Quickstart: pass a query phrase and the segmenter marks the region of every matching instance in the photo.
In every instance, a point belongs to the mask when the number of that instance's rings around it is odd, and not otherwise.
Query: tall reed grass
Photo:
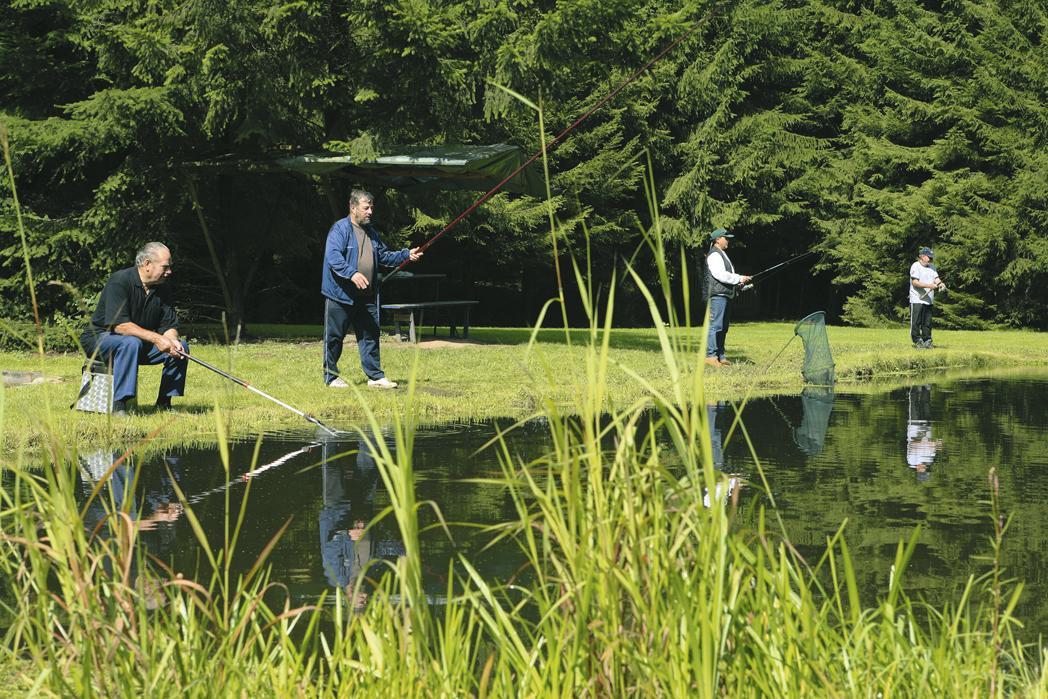
[[[661,696],[802,697],[1045,696],[1047,687],[1042,651],[1020,644],[1012,611],[1020,590],[1003,579],[997,556],[990,576],[969,581],[962,598],[950,608],[932,609],[906,596],[904,571],[917,539],[899,543],[889,586],[875,599],[860,599],[853,560],[840,531],[828,538],[822,560],[806,562],[790,546],[771,511],[760,510],[750,527],[735,518],[740,495],[713,466],[700,354],[678,343],[691,334],[673,332],[691,321],[690,308],[678,317],[656,205],[644,241],[659,267],[658,282],[650,288],[631,267],[625,270],[646,296],[673,389],[661,392],[647,384],[648,400],[610,411],[606,393],[615,286],[598,309],[584,264],[572,264],[591,320],[584,375],[571,406],[547,403],[538,413],[549,426],[550,452],[527,463],[514,456],[511,431],[492,438],[503,468],[496,481],[514,507],[515,517],[489,530],[491,544],[513,542],[525,563],[512,579],[485,578],[465,555],[450,565],[444,606],[431,605],[423,589],[419,510],[437,505],[416,501],[412,463],[414,424],[411,381],[406,410],[383,439],[374,416],[360,430],[378,464],[391,504],[379,517],[394,517],[405,551],[381,579],[362,612],[352,611],[354,591],[336,591],[337,604],[295,608],[275,601],[280,585],[268,575],[265,559],[282,530],[247,574],[234,575],[230,559],[251,509],[228,510],[221,542],[209,542],[184,497],[182,501],[202,552],[201,572],[193,579],[178,577],[144,554],[130,501],[107,503],[107,517],[89,531],[76,497],[75,449],[53,434],[45,468],[6,463],[0,503],[0,563],[4,625],[3,662],[23,692],[55,696],[481,696]],[[1006,529],[991,488],[995,522],[988,524],[990,556],[999,551]],[[535,382],[558,381],[557,367],[548,365]],[[740,422],[732,438],[747,439]]]

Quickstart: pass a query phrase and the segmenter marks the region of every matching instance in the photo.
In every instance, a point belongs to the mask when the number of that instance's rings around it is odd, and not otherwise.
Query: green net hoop
[[[805,352],[802,374],[806,383],[828,386],[835,382],[835,367],[827,335],[825,323],[825,312],[819,311],[807,316],[797,323],[793,332],[802,339]]]

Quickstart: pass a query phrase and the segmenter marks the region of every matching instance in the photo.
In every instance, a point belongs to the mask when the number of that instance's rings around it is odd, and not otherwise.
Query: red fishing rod
[[[572,131],[612,99],[644,72],[691,36],[713,16],[715,7],[711,7],[703,18],[696,22],[695,25],[661,51],[653,58],[639,68],[592,107],[579,117],[542,148],[538,150],[522,164],[473,203],[430,239],[417,248],[419,252],[423,252],[496,193],[506,184],[539,158],[544,152],[548,152],[557,145]],[[406,259],[385,278],[390,279],[411,261]]]

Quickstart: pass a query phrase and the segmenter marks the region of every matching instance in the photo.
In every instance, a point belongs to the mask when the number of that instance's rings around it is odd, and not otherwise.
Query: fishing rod
[[[806,252],[793,257],[783,262],[781,262],[757,273],[751,276],[751,281],[782,267],[787,266],[799,260],[809,256],[815,254],[816,250],[810,250]]]
[[[758,278],[762,276],[770,273],[816,253],[815,249],[806,252],[793,257],[787,260],[774,265],[751,276],[750,282],[743,286],[741,290],[746,291],[752,289]]]
[[[184,352],[178,351],[179,355],[200,365],[269,400],[317,425],[332,435],[337,435],[338,432],[329,427],[313,416],[285,403],[253,386],[248,382],[232,375],[196,357]]]
[[[567,135],[612,99],[645,71],[682,43],[713,17],[716,6],[712,6],[691,28],[661,51],[653,58],[636,70],[596,104],[579,117],[547,144],[540,148],[522,164],[479,198],[430,239],[417,248],[418,252],[423,252],[496,193],[505,185],[545,153],[547,153],[560,143]],[[385,279],[389,280],[411,261],[406,259],[395,268]]]

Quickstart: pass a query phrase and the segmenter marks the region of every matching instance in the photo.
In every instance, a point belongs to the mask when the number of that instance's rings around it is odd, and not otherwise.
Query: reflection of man
[[[319,517],[319,531],[324,572],[330,584],[342,590],[354,609],[362,609],[367,599],[367,593],[357,584],[372,559],[372,530],[367,528],[371,514],[371,508],[377,484],[377,468],[365,442],[361,440],[356,456],[356,472],[350,482],[350,491],[346,488],[344,467],[349,451],[338,451],[348,446],[346,442],[328,440],[323,443],[323,505]]]
[[[705,363],[717,367],[729,365],[731,362],[725,358],[725,341],[729,326],[729,300],[735,296],[737,287],[750,281],[751,277],[735,273],[733,266],[725,251],[734,236],[721,227],[711,233],[712,246],[706,259],[705,283],[710,315]]]
[[[395,267],[407,260],[417,261],[423,254],[416,248],[393,251],[384,244],[371,221],[374,197],[364,190],[352,190],[349,203],[349,216],[336,222],[328,232],[322,275],[322,293],[325,297],[324,374],[325,383],[332,388],[348,388],[349,384],[340,377],[337,364],[342,352],[344,339],[351,326],[354,330],[363,371],[368,376],[368,387],[394,389],[398,385],[386,378],[380,364],[379,333],[379,288],[378,265]]]
[[[170,409],[172,396],[183,396],[188,361],[181,353],[188,353],[188,346],[180,340],[172,296],[166,283],[171,273],[171,253],[163,243],[151,242],[143,246],[136,255],[135,266],[115,272],[106,283],[90,322],[81,336],[81,343],[86,354],[112,365],[113,381],[112,415],[126,416],[126,402],[137,395],[138,365],[165,363],[156,405],[160,409]]]
[[[122,510],[134,520],[139,530],[148,531],[159,529],[169,535],[162,537],[164,543],[173,543],[174,531],[167,524],[175,522],[184,512],[184,506],[177,496],[173,483],[182,480],[177,456],[162,456],[164,465],[150,483],[140,482],[141,474],[137,474],[132,455],[102,450],[80,456],[81,489],[78,502],[82,507],[100,482],[109,473],[104,485],[89,504],[85,513],[84,524],[90,532],[117,510]]]
[[[84,525],[89,534],[93,532],[105,521],[112,511],[126,507],[133,517],[137,514],[136,509],[131,501],[131,489],[135,476],[130,454],[114,468],[113,465],[121,456],[120,452],[112,452],[108,450],[100,450],[95,452],[79,455],[80,495],[77,505],[82,508],[87,504],[83,519]],[[108,487],[108,494],[105,487],[100,488],[92,501],[87,503],[88,499],[98,483],[105,477],[110,468],[113,469],[104,485]]]
[[[179,483],[183,480],[178,456],[166,455],[162,457],[163,465],[159,470],[158,481],[146,488],[144,494],[145,503],[149,509],[139,521],[139,529],[145,531],[158,531],[165,545],[173,545],[175,541],[175,529],[172,525],[185,513],[185,508],[178,496],[172,481]]]
[[[177,498],[171,478],[177,481],[181,478],[177,457],[163,456],[166,465],[158,483],[152,486],[141,483],[130,454],[103,450],[80,455],[80,484],[77,502],[84,512],[83,525],[88,536],[107,541],[112,539],[134,545],[135,539],[124,539],[122,528],[123,520],[116,513],[126,514],[142,534],[136,541],[144,543],[151,556],[161,556],[168,552],[175,542],[176,532],[173,524],[184,512],[183,505]],[[131,560],[131,572],[146,608],[154,609],[165,603],[165,597],[155,582],[153,575],[139,575],[139,559],[135,555]],[[124,563],[114,556],[122,547],[106,546],[102,561],[103,569],[112,576]],[[144,506],[140,506],[138,494],[143,496]]]
[[[909,390],[909,414],[907,428],[907,462],[910,468],[914,469],[919,480],[926,480],[930,475],[930,470],[941,442],[932,438],[930,385],[912,386]]]
[[[718,424],[718,417],[723,411],[724,407],[724,403],[707,403],[707,417],[710,435],[712,450],[712,456],[714,468],[720,470],[724,468],[724,463],[722,429],[722,425]]]
[[[711,442],[711,453],[714,469],[723,470],[725,466],[723,447],[724,422],[727,418],[729,403],[717,402],[719,403],[708,403],[706,409]],[[704,488],[703,502],[706,507],[710,507],[713,501],[724,502],[731,500],[742,484],[741,478],[731,475],[725,479],[720,477],[711,494],[708,488]]]
[[[741,485],[740,479],[734,475],[721,480],[717,483],[713,491],[712,496],[708,489],[704,489],[703,502],[705,507],[710,508],[713,502],[721,502],[726,503],[734,497]]]

